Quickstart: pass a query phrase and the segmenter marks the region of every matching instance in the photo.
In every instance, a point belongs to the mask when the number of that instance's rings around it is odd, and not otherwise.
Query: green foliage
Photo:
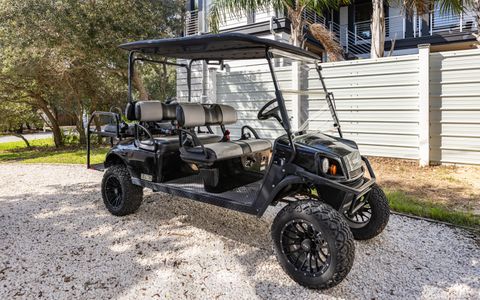
[[[11,162],[34,163],[58,163],[81,164],[86,164],[86,154],[85,149],[79,148],[78,145],[68,147],[64,147],[60,149],[54,147],[53,139],[42,139],[30,141],[32,149],[27,149],[24,142],[20,141],[18,142],[0,143],[0,162]],[[92,154],[90,162],[94,164],[103,162],[107,153],[109,148],[101,147],[97,147]]]
[[[15,103],[4,101],[0,103],[0,132],[12,131],[21,128],[25,124],[29,124],[36,127],[41,127],[41,120],[35,110],[34,110],[28,105],[24,103]]]
[[[182,28],[181,11],[184,7],[183,1],[117,0],[82,1],[74,0],[0,0],[0,98],[0,102],[7,101],[27,105],[35,110],[40,110],[50,122],[56,138],[56,145],[61,132],[58,128],[58,116],[67,116],[75,119],[78,131],[81,132],[83,111],[106,110],[113,106],[124,106],[126,99],[127,53],[118,48],[119,44],[141,39],[169,37],[177,35]],[[161,88],[171,93],[175,84],[174,80],[158,81],[150,80],[147,87],[159,93],[159,84],[164,82],[167,86]]]
[[[277,11],[285,11],[290,21],[291,30],[290,34],[292,43],[300,46],[304,37],[303,28],[306,23],[302,18],[302,14],[306,8],[322,16],[324,11],[337,8],[342,4],[348,4],[351,0],[270,0],[213,0],[210,6],[209,19],[210,28],[212,32],[218,32],[220,23],[225,21],[228,15],[235,17],[239,17],[244,16],[253,11],[263,10],[271,8]]]

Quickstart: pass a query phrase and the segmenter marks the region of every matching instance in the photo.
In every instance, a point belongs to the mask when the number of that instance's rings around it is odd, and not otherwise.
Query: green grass
[[[26,145],[25,142],[20,140],[21,141],[10,142],[4,143],[0,143],[0,151],[10,151],[20,149],[26,149]],[[31,147],[52,147],[54,146],[54,142],[52,138],[49,138],[45,139],[41,139],[29,141]]]
[[[34,163],[49,163],[82,164],[86,164],[86,150],[78,147],[79,146],[68,146],[58,149],[54,147],[53,139],[42,139],[40,140],[34,140],[30,142],[32,148],[28,149],[23,141],[4,143],[0,143],[0,162],[11,162]],[[107,148],[96,148],[92,154],[91,159],[92,164],[104,162],[103,161],[108,150]]]
[[[421,201],[408,195],[401,191],[389,190],[385,190],[390,206],[393,211],[423,217],[445,222],[452,224],[474,228],[480,228],[480,216],[474,214],[469,212],[457,211],[435,203],[431,201]]]

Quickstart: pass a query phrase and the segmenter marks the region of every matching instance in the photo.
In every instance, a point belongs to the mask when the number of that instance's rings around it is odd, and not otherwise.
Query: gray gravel
[[[393,215],[384,233],[373,241],[356,242],[356,258],[352,271],[340,285],[327,291],[308,290],[296,284],[281,269],[274,258],[268,229],[278,208],[270,208],[266,216],[260,219],[247,215],[161,194],[146,193],[144,204],[135,215],[119,218],[112,216],[104,209],[99,190],[102,173],[86,170],[83,166],[2,164],[0,170],[0,299],[22,298],[87,299],[111,298],[122,299],[136,298],[163,299],[193,298],[206,299],[312,299],[391,299],[419,298],[430,299],[480,299],[480,249],[478,240],[463,231],[445,226]]]

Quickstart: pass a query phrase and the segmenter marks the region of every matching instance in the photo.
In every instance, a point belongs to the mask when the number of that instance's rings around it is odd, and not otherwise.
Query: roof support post
[[[430,120],[429,116],[430,110],[430,93],[429,89],[430,85],[429,71],[430,67],[429,63],[430,53],[430,44],[422,44],[418,46],[419,50],[419,121],[419,162],[420,166],[428,166],[430,162]]]
[[[292,123],[292,129],[294,132],[298,130],[301,125],[301,115],[302,111],[301,104],[301,95],[297,93],[291,95],[292,107],[292,116],[293,114]],[[301,88],[301,86],[300,63],[297,61],[292,61],[291,87],[295,91],[299,91]]]
[[[292,154],[289,159],[289,163],[293,161],[296,155],[296,150],[292,134],[290,122],[283,95],[280,89],[276,76],[272,62],[273,55],[267,47],[266,53],[266,57],[274,86],[275,90],[275,94],[278,106],[280,111],[282,122],[282,126],[285,130],[289,140],[289,143],[292,149]]]
[[[134,51],[130,51],[129,55],[128,66],[128,100],[129,102],[133,102],[132,87],[132,83],[134,72],[134,56],[135,52]]]

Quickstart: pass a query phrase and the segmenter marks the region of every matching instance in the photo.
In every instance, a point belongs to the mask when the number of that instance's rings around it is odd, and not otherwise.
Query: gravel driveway
[[[89,299],[109,298],[122,299],[136,298],[163,299],[195,298],[206,299],[254,299],[258,298],[311,299],[371,299],[402,298],[449,299],[478,299],[480,295],[480,243],[464,231],[423,221],[394,216],[383,234],[374,240],[356,243],[356,258],[352,271],[341,284],[327,291],[308,290],[291,281],[277,263],[273,254],[269,232],[270,224],[278,208],[271,208],[262,219],[166,195],[147,192],[142,207],[135,215],[122,218],[112,216],[104,209],[99,190],[102,173],[86,170],[83,166],[2,164],[0,168],[0,287],[0,299],[24,298]]]

